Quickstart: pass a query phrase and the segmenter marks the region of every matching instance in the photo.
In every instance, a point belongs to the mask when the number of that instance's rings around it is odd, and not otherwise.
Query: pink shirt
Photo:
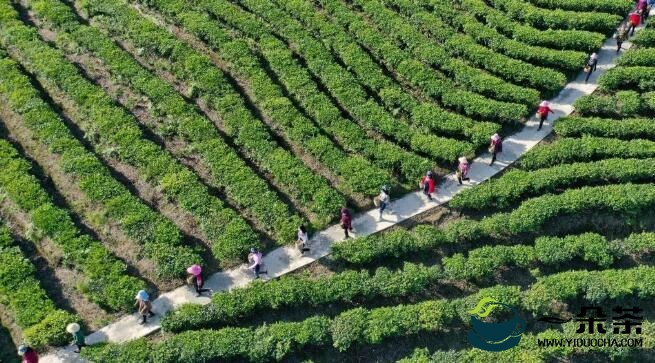
[[[469,163],[460,163],[459,165],[459,169],[462,174],[462,176],[466,177],[468,173],[469,169]]]
[[[252,254],[253,264],[248,268],[253,268],[258,265],[261,265],[262,260],[262,256],[261,252],[256,252],[258,253]]]

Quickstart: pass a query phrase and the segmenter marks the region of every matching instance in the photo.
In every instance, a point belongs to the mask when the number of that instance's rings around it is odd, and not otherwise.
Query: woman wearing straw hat
[[[544,122],[548,117],[548,114],[553,112],[550,107],[550,103],[549,102],[544,100],[540,104],[538,109],[537,114],[538,117],[540,122],[537,131],[541,129]]]
[[[77,351],[74,352],[79,354],[82,348],[82,347],[86,346],[85,337],[78,323],[71,323],[67,325],[66,330],[68,333],[72,334],[73,338],[73,342],[77,347]]]
[[[152,317],[155,315],[152,311],[152,305],[149,299],[148,293],[144,290],[140,290],[135,297],[137,301],[136,302],[135,306],[137,306],[139,313],[143,317],[139,324],[145,324],[147,320],[147,317]]]
[[[623,25],[621,25],[618,29],[616,33],[616,37],[617,51],[615,52],[619,53],[622,48],[622,45],[624,41],[626,41],[628,36],[627,31],[627,26]]]
[[[39,357],[36,351],[32,348],[27,345],[23,344],[19,346],[18,351],[18,355],[22,357],[22,363],[38,363],[39,359]]]
[[[491,166],[496,160],[497,153],[502,152],[502,139],[497,132],[495,134],[491,136],[490,141],[489,151],[492,155],[491,161],[489,165]]]
[[[201,266],[195,264],[187,268],[187,272],[189,275],[188,281],[193,283],[197,294],[197,298],[201,296],[203,292],[211,292],[211,289],[203,288],[204,280],[202,274],[202,270]]]
[[[456,173],[459,184],[462,185],[464,181],[468,181],[469,179],[468,174],[470,166],[468,161],[466,157],[463,156],[458,159],[459,163]]]

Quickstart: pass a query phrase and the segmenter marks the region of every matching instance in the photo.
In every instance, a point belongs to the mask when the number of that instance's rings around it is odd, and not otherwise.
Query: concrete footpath
[[[378,221],[379,210],[375,209],[355,216],[353,221],[354,237],[361,237],[382,231],[400,222],[450,201],[454,195],[463,190],[487,180],[514,162],[523,154],[535,146],[551,132],[553,121],[570,114],[573,110],[573,103],[582,96],[591,94],[598,86],[597,81],[599,76],[615,65],[616,58],[621,54],[616,54],[616,41],[608,38],[598,53],[599,58],[596,72],[592,73],[588,83],[583,82],[586,74],[582,72],[559,93],[557,97],[550,100],[553,112],[541,130],[537,132],[538,121],[533,116],[521,131],[504,139],[503,149],[493,166],[489,166],[491,155],[486,153],[475,159],[472,163],[469,175],[471,180],[463,186],[458,185],[455,175],[451,173],[437,188],[437,198],[431,202],[419,192],[413,192],[391,202],[389,212],[385,214],[382,220]],[[187,303],[206,304],[210,302],[209,297],[196,297],[195,291],[185,285],[159,296],[153,303],[153,311],[158,315],[143,325],[138,324],[140,319],[136,313],[126,316],[86,337],[87,344],[96,344],[102,342],[124,342],[152,334],[160,329],[160,317],[167,312]],[[294,246],[280,247],[264,256],[264,269],[268,271],[268,278],[278,277],[311,263],[329,254],[333,243],[338,243],[344,239],[343,229],[337,224],[315,234],[310,241],[311,251],[303,256]],[[206,280],[205,287],[210,288],[216,292],[244,286],[253,280],[253,275],[245,264],[236,268],[214,274]],[[48,363],[73,362],[84,362],[69,345],[41,358],[40,362]],[[631,43],[627,40],[623,45],[624,50],[630,48]]]

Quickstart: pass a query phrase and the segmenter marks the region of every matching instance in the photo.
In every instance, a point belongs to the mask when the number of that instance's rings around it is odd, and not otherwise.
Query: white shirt
[[[301,232],[303,231],[298,230],[298,240],[301,241],[306,244],[308,241],[308,234],[305,232]]]
[[[379,198],[381,202],[388,203],[389,201],[389,195],[387,194],[383,191],[380,192]]]

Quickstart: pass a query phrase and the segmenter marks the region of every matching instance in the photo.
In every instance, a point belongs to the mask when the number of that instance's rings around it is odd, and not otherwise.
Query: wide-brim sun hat
[[[545,100],[540,103],[540,107],[548,107],[550,106],[550,102]]]
[[[72,334],[77,333],[80,329],[80,325],[76,323],[71,323],[67,325],[66,330],[67,332]]]
[[[187,272],[190,274],[195,275],[199,275],[202,271],[202,270],[201,266],[195,264],[187,268]]]
[[[137,294],[135,298],[141,300],[147,301],[149,298],[149,297],[148,293],[144,290],[140,290]]]
[[[499,140],[500,139],[500,135],[498,133],[494,133],[496,134],[492,135],[491,139],[495,141]]]
[[[463,156],[461,157],[457,160],[461,163],[468,163],[468,161],[466,157]]]

